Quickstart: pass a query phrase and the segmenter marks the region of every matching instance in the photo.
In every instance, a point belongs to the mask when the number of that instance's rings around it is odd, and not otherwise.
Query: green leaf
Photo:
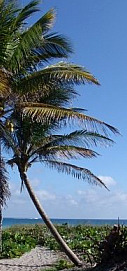
[[[43,87],[52,83],[53,80],[56,80],[62,84],[71,85],[71,84],[75,84],[80,85],[78,84],[93,83],[99,85],[99,83],[95,77],[84,68],[75,64],[68,63],[64,62],[59,62],[55,64],[48,66],[44,68],[40,71],[33,72],[33,73],[29,75],[24,78],[19,82],[21,91],[27,92],[32,91],[34,91],[40,88],[43,90]],[[18,81],[17,83],[17,89],[18,87]]]

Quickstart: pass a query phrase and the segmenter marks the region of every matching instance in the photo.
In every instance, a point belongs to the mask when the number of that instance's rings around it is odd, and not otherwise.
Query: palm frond
[[[16,2],[14,1],[3,1],[3,4],[0,10],[0,23],[1,21],[0,28],[0,56],[1,64],[9,70],[14,63],[14,59],[12,63],[11,63],[10,59],[13,58],[13,57],[22,35],[22,29],[21,31],[22,22],[27,16],[29,17],[34,11],[37,11],[37,9],[35,10],[35,7],[39,1],[31,1],[21,12],[21,9],[17,8]],[[14,57],[16,62],[22,53],[17,51],[17,54],[20,53],[19,56],[17,55]],[[15,64],[18,65],[18,63]]]
[[[60,139],[58,134],[58,141],[56,135],[56,144],[60,144],[60,141],[63,144],[69,144],[71,141],[74,144],[84,144],[85,146],[90,147],[92,145],[98,146],[97,145],[99,144],[107,147],[114,143],[114,141],[108,137],[106,137],[102,135],[95,132],[91,132],[84,130],[77,130],[69,134],[61,136],[61,138]]]
[[[38,11],[39,11],[39,7],[38,9],[37,6],[40,2],[40,0],[34,0],[30,2],[23,8],[24,9],[19,10],[19,12],[15,19],[13,26],[14,31],[16,27],[16,29],[17,29],[21,27],[25,20],[34,13]]]
[[[34,47],[37,42],[38,44],[38,40],[40,37],[40,30],[38,26],[36,29],[30,29],[28,30],[26,35],[24,34],[20,40],[17,40],[17,45],[13,53],[9,60],[8,58],[8,63],[10,60],[10,69],[14,74],[19,72],[19,70],[23,68],[25,65],[26,61],[31,49],[31,47]]]
[[[45,61],[46,63],[53,59],[54,58],[67,58],[69,53],[72,53],[73,51],[69,40],[65,37],[61,35],[58,35],[54,33],[53,33],[49,35],[44,35],[44,36],[33,49],[32,48],[27,58],[25,64],[25,69],[29,71],[37,70],[35,69],[38,67],[42,68],[40,67],[44,66]]]
[[[17,162],[17,161],[16,157],[13,158],[8,160],[7,163],[11,168],[13,168],[15,164],[16,166]]]
[[[79,108],[75,107],[72,107],[74,108],[69,108],[72,110],[76,112],[81,112],[79,113],[87,111],[87,109],[81,108],[77,107]]]
[[[76,166],[75,165],[62,162],[50,160],[43,160],[44,163],[48,165],[51,169],[55,169],[59,172],[60,172],[64,173],[68,175],[72,175],[72,177],[86,181],[89,183],[96,185],[104,186],[107,190],[107,188],[103,181],[96,176],[89,170],[88,169]]]
[[[40,95],[39,96],[38,102],[45,103],[43,104],[48,104],[56,106],[66,106],[64,105],[69,104],[70,100],[72,100],[76,95],[77,94],[72,87],[68,86],[62,86],[53,82],[49,88],[47,87],[40,91],[39,92]],[[33,93],[33,97],[35,94],[36,93]],[[37,93],[38,95],[38,92]]]
[[[97,155],[97,153],[89,149],[81,148],[82,147],[70,146],[62,146],[58,145],[60,146],[54,146],[39,148],[40,149],[36,150],[36,153],[38,153],[40,158],[43,157],[51,157],[55,158],[56,157],[70,159],[78,159],[79,157],[88,158],[96,157]]]
[[[75,64],[68,63],[64,62],[60,62],[53,65],[48,66],[43,69],[39,71],[34,72],[21,80],[20,79],[19,86],[17,82],[17,88],[20,86],[21,91],[28,92],[34,91],[38,89],[43,85],[49,85],[54,80],[56,80],[62,84],[71,85],[75,84],[80,85],[78,84],[93,83],[99,85],[99,83],[95,77],[84,68]]]
[[[12,3],[7,3],[6,1],[2,1],[1,5],[0,6],[0,59],[1,67],[6,67],[7,55],[7,46],[10,42],[11,39],[12,41],[12,26],[14,22],[15,16],[15,14],[16,10],[15,10],[13,1],[10,2]]]
[[[42,32],[49,28],[50,25],[51,27],[51,22],[52,22],[54,18],[54,14],[53,10],[51,10],[48,12],[43,16],[33,25],[30,28],[23,32],[23,34],[20,34],[16,48],[13,53],[13,54],[10,59],[10,68],[13,73],[17,73],[18,71],[24,67],[25,69],[25,64],[28,62],[28,58],[30,54],[31,56],[31,52],[35,47],[36,49],[37,44],[40,45],[42,39]]]
[[[4,0],[0,0],[0,9],[3,4]]]
[[[106,146],[106,147],[111,145],[115,142],[113,140],[108,137],[103,136],[103,135],[92,132],[88,132],[85,130],[77,130],[69,134],[59,135],[54,135],[46,137],[40,137],[40,141],[39,138],[37,142],[36,141],[37,146],[43,146],[47,145],[50,146],[54,145],[58,145],[58,146],[62,144],[63,145],[72,144],[76,146],[83,145],[89,147],[92,145],[93,145],[97,146],[98,144],[101,145]]]
[[[76,112],[72,110],[61,107],[57,107],[49,105],[38,103],[25,103],[18,105],[20,106],[24,109],[23,110],[24,115],[27,115],[33,119],[31,120],[35,120],[38,122],[42,122],[42,124],[44,120],[50,123],[50,122],[54,120],[59,121],[63,120],[65,124],[66,123],[70,120],[75,120],[73,119],[80,120],[80,124],[81,126],[81,122],[87,131],[95,132],[99,133],[98,130],[100,130],[104,133],[107,134],[108,132],[108,130],[114,133],[119,133],[117,129],[114,127],[104,122],[89,116],[85,115],[81,113]]]
[[[41,103],[53,105],[58,106],[64,106],[70,103],[70,99],[71,101],[77,94],[73,87],[59,84],[59,83],[55,81],[45,86],[46,85],[41,86],[41,88],[36,91],[32,92],[24,93],[24,89],[22,94],[20,88],[20,96],[23,101],[30,102],[35,102],[35,99],[37,103]]]
[[[6,171],[4,159],[1,156],[0,158],[0,204],[1,206],[5,205],[7,200],[10,196],[10,192],[8,182],[7,171]]]
[[[53,33],[49,35],[45,35],[42,39],[42,40],[38,47],[36,46],[37,47],[33,50],[34,56],[33,54],[33,59],[35,56],[35,64],[39,62],[40,61],[42,62],[46,61],[46,62],[50,60],[52,58],[66,58],[68,57],[68,53],[72,53],[72,48],[68,39],[61,35],[55,34],[57,33]]]
[[[6,72],[5,70],[1,69],[0,70],[0,98],[4,98],[5,99],[9,94],[11,89],[10,88],[10,80],[9,76]]]
[[[5,126],[0,122],[0,133],[2,137],[3,142],[5,140],[7,143],[9,148],[11,148],[15,154],[16,155],[18,155],[16,156],[20,155],[20,152],[18,148],[15,144],[15,143],[11,134]]]
[[[39,25],[41,27],[42,35],[43,35],[42,37],[43,39],[44,34],[52,28],[55,18],[55,11],[54,9],[50,9],[47,13],[42,16],[32,27],[33,28]]]

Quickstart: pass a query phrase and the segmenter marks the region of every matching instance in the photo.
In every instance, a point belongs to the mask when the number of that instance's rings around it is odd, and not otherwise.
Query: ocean
[[[118,219],[51,219],[51,221],[55,224],[59,225],[66,224],[73,226],[80,225],[99,225],[97,226],[106,225],[111,225],[111,226],[118,223]],[[44,224],[43,220],[39,218],[40,219],[36,218],[3,218],[3,227],[6,228],[15,225],[35,224]],[[125,219],[120,219],[119,221],[120,225],[127,225],[127,220]]]

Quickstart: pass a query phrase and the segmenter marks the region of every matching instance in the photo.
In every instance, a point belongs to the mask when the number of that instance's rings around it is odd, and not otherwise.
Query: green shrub
[[[17,257],[21,256],[24,252],[29,251],[37,245],[45,246],[53,250],[60,250],[59,246],[45,225],[27,225],[23,226],[14,226],[3,230],[3,247],[2,252],[0,256],[2,258],[10,258]],[[85,261],[93,263],[94,262],[100,262],[102,258],[104,249],[100,247],[106,237],[111,231],[111,227],[107,226],[100,227],[98,226],[93,226],[79,225],[74,227],[66,225],[59,226],[55,226],[65,241],[73,251],[81,257]],[[122,227],[122,240],[119,249],[123,251],[127,250],[127,227]]]

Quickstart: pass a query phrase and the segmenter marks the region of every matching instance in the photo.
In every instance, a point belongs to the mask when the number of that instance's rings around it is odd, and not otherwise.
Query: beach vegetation
[[[29,251],[37,245],[46,247],[51,250],[60,251],[62,247],[55,240],[46,226],[37,224],[35,225],[28,225],[18,226],[18,225],[7,228],[3,230],[3,248],[1,258],[12,258],[20,256],[27,251]],[[98,248],[101,241],[105,239],[106,235],[110,232],[111,228],[110,226],[96,227],[79,225],[77,226],[59,225],[55,225],[60,234],[64,239],[71,249],[73,249],[80,257],[83,261],[88,262],[94,262],[98,260],[99,256],[99,252]]]
[[[112,227],[107,225],[103,226],[77,225],[79,226],[60,225],[56,225],[56,228],[72,250],[77,254],[81,261],[82,261],[89,266],[111,263],[117,263],[121,262],[126,259],[127,247],[127,227],[121,226],[119,234],[114,243],[108,242],[107,241],[112,231]],[[18,225],[7,228],[3,230],[3,248],[1,258],[10,258],[19,257],[25,253],[29,251],[36,246],[41,246],[60,253],[60,258],[52,267],[47,270],[51,271],[55,271],[63,269],[71,268],[73,265],[65,256],[62,252],[61,245],[60,247],[45,225],[37,224],[35,225]]]
[[[29,234],[28,236],[21,233],[22,232],[18,232],[12,233],[7,231],[3,233],[2,240],[3,241],[2,248],[2,252],[1,257],[4,258],[10,258],[19,257],[26,252],[30,251],[31,249],[35,247],[36,243],[36,240]]]
[[[60,259],[55,263],[53,267],[49,268],[46,268],[47,271],[57,271],[65,269],[69,269],[74,267],[74,264],[73,264],[65,259],[61,259],[63,258]]]
[[[37,224],[38,225],[32,225],[14,226],[7,228],[3,230],[3,248],[1,258],[10,258],[17,257],[21,256],[24,252],[29,251],[37,245],[46,247],[51,250],[60,251],[62,247],[55,240],[46,226]],[[110,226],[92,226],[80,225],[76,226],[62,225],[55,225],[60,234],[64,239],[71,249],[73,249],[81,257],[79,258],[86,262],[91,262],[92,265],[95,262],[99,262],[101,259],[100,244],[110,232],[111,228]],[[127,242],[127,230],[125,227],[124,232],[125,239]]]

